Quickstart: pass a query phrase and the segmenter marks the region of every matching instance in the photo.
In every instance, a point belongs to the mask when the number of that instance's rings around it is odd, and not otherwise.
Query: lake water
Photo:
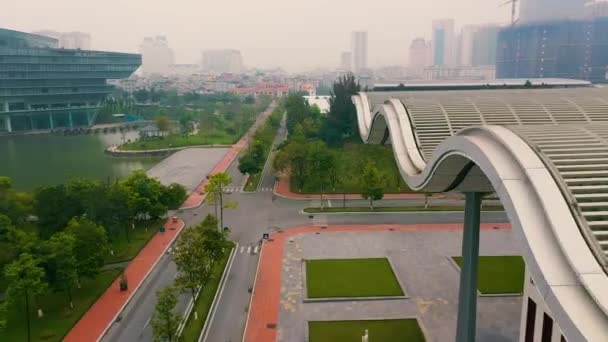
[[[0,137],[0,176],[7,176],[13,179],[14,186],[20,190],[31,190],[42,185],[52,185],[62,183],[71,178],[78,177],[105,180],[109,178],[113,180],[128,175],[132,170],[139,169],[147,170],[159,162],[162,158],[113,158],[104,154],[104,149],[108,146],[121,143],[125,139],[135,139],[138,134],[135,130],[124,134],[119,133],[97,134],[69,136],[44,134],[38,135],[6,136]]]

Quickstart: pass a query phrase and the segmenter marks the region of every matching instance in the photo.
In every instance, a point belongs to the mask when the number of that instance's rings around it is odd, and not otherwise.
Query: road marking
[[[329,206],[331,209],[332,205],[331,201],[329,198],[327,201],[328,208]]]
[[[247,251],[247,253],[251,253],[251,246],[248,246]]]
[[[258,246],[256,245],[254,248],[253,254],[257,254],[258,250]]]
[[[150,316],[145,323],[142,329],[142,333],[143,331],[143,329],[144,331],[150,322],[152,317]]]
[[[245,246],[241,246],[240,251],[240,253],[243,253],[245,248]]]

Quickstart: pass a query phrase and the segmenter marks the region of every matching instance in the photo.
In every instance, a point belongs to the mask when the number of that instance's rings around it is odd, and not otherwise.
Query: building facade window
[[[525,336],[524,339],[525,342],[534,342],[534,336],[536,313],[536,303],[530,298],[528,298],[526,318]]]
[[[553,329],[553,319],[546,313],[543,314],[542,333],[541,338],[541,342],[551,342]]]

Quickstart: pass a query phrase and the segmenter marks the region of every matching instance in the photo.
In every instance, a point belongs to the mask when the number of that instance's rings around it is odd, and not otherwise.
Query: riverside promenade
[[[129,286],[128,291],[120,291],[119,286],[120,278],[116,279],[111,285],[76,324],[72,328],[69,333],[65,336],[64,341],[70,342],[97,341],[101,339],[113,322],[119,318],[120,314],[144,281],[184,228],[185,223],[181,220],[174,221],[170,219],[164,224],[165,232],[156,234],[129,264],[125,270]],[[251,128],[236,144],[232,146],[208,174],[201,175],[203,179],[182,205],[182,209],[194,208],[200,206],[205,201],[204,186],[207,181],[207,176],[226,170],[236,158],[242,149],[247,146],[251,137],[257,128],[261,126],[277,105],[273,103],[261,114]]]

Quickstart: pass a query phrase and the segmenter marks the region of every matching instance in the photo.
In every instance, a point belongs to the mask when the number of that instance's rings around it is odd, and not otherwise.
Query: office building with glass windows
[[[106,96],[115,89],[106,83],[107,79],[128,78],[141,64],[141,55],[137,54],[65,49],[58,48],[58,41],[52,38],[5,29],[0,29],[0,132],[10,132],[53,129],[65,127],[89,126],[94,124],[96,114]]]

